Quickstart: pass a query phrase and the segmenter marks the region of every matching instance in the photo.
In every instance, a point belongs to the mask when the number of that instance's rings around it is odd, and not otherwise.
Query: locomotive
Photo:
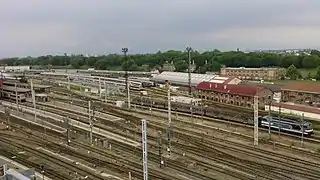
[[[289,119],[284,118],[280,118],[271,116],[261,116],[263,117],[259,117],[259,126],[265,128],[269,128],[275,130],[279,130],[280,128],[280,131],[289,133],[294,134],[303,135],[308,137],[312,135],[313,133],[312,123],[306,121],[300,122]]]

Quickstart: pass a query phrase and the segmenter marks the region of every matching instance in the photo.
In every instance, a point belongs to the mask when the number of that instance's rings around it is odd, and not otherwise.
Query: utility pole
[[[151,96],[150,97],[150,113],[152,116],[152,104],[153,102]]]
[[[127,92],[128,101],[127,99],[128,103],[128,109],[132,108],[131,107],[130,93],[130,85],[128,81],[127,90],[128,94]]]
[[[99,96],[101,99],[102,94],[101,89],[101,80],[100,76],[98,80],[99,84]]]
[[[132,172],[127,173],[129,174],[129,180],[132,180],[131,173]]]
[[[69,117],[67,116],[65,121],[67,130],[67,143],[69,146],[70,141],[71,143],[70,138],[70,128],[69,121]]]
[[[301,131],[302,129],[301,138],[301,147],[303,147],[304,143],[304,113],[302,113],[301,124]]]
[[[147,149],[147,121],[144,119],[141,120],[142,124],[142,138],[143,154],[143,172],[144,180],[148,180],[148,171],[147,154],[148,154]]]
[[[19,113],[18,97],[17,88],[17,84],[15,81],[15,92],[16,100],[17,112]]]
[[[259,99],[258,95],[255,95],[254,98],[254,146],[258,146],[258,109],[259,111],[258,107],[258,103]]]
[[[6,107],[5,110],[5,114],[7,122],[7,129],[9,129],[10,121],[10,111],[8,107]]]
[[[67,77],[68,83],[67,88],[70,92],[70,78],[68,73]]]
[[[193,117],[193,100],[191,100],[190,107],[191,117],[191,121],[193,127],[194,123],[193,120],[194,122]]]
[[[104,92],[105,96],[105,103],[107,103],[107,86],[106,81],[104,81],[104,85],[105,93]]]
[[[160,168],[161,168],[163,163],[162,154],[162,132],[160,131],[158,131],[159,138],[158,142],[159,152]]]
[[[186,49],[188,53],[188,78],[189,92],[190,97],[191,95],[191,53],[192,49],[189,45]]]
[[[34,120],[36,123],[37,119],[36,106],[35,96],[35,92],[34,92],[32,79],[31,78],[30,82],[32,97],[32,98],[34,109]]]
[[[90,135],[89,139],[90,141],[90,145],[92,145],[92,127],[93,129],[92,124],[94,123],[92,123],[91,108],[91,102],[89,99],[88,103],[89,119],[90,131]]]
[[[278,116],[278,133],[280,139],[280,136],[281,132],[280,134],[281,128],[281,105],[279,102],[279,106],[278,111],[279,109]]]
[[[271,119],[272,121],[271,114],[271,100],[269,104],[268,119],[268,127],[269,139],[271,139]]]
[[[127,56],[128,48],[122,48],[122,52],[124,53],[125,73],[125,82],[126,90],[126,94],[128,101],[128,109],[130,109],[130,91],[128,79],[128,63]]]
[[[167,146],[168,155],[170,158],[171,152],[171,100],[170,89],[170,85],[168,85],[168,135],[167,133],[168,139],[168,148]]]

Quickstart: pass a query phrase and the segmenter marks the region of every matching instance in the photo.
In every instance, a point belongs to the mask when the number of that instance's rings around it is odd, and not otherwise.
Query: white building
[[[157,83],[164,83],[165,81],[169,81],[169,83],[177,85],[186,86],[188,86],[189,79],[189,75],[188,73],[176,72],[168,72],[166,71],[159,74],[154,75],[151,79],[151,81],[153,81]],[[217,83],[234,84],[238,84],[242,81],[240,79],[231,77],[222,77],[217,75],[211,74],[203,74],[191,73],[191,86],[195,87],[199,83],[204,81]]]
[[[5,66],[4,69],[6,71],[29,71],[30,70],[30,66]]]

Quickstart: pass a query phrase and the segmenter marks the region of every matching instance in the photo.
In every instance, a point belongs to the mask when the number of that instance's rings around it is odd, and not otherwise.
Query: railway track
[[[208,177],[204,176],[199,173],[193,172],[189,170],[190,171],[187,171],[191,177],[191,174],[194,178],[195,176],[195,175],[199,177],[202,177],[197,179],[208,179]],[[179,164],[178,162],[174,162],[172,166],[173,167],[169,167],[176,170],[177,171],[181,171],[181,169],[184,165],[180,163],[180,166],[181,167],[177,167]],[[150,172],[150,176],[159,177],[160,177],[162,178],[158,178],[161,179],[174,179],[174,177],[172,176],[168,178],[163,177],[159,175],[164,173],[157,172],[158,175],[153,175],[152,170]],[[132,148],[131,147],[127,147],[127,151],[132,151]],[[64,114],[67,112],[61,112],[58,114]],[[131,163],[127,163],[132,165],[135,163],[133,162],[129,162]],[[112,144],[118,143],[117,144],[119,143],[116,142],[112,142]],[[141,163],[138,163],[139,166],[141,166]],[[142,167],[139,168],[141,172]],[[140,171],[135,170],[132,170],[138,172]],[[82,120],[82,118],[78,116],[80,120],[81,118]],[[150,156],[150,151],[149,153],[149,158]],[[141,149],[140,147],[140,151],[141,153]],[[123,150],[123,145],[122,148]],[[154,156],[156,156],[155,154]],[[141,173],[142,175],[142,172]],[[206,178],[203,178],[204,177]]]
[[[107,130],[113,133],[116,133],[120,135],[126,136],[127,135],[122,132],[128,130],[132,133],[133,132],[138,135],[139,134],[139,130],[135,128],[134,129],[130,128],[123,128],[126,127],[126,124],[120,124],[116,127],[117,126],[112,126],[113,128]],[[196,172],[193,172],[189,170],[190,174],[188,175],[193,176],[195,176],[195,174],[199,174],[197,176],[202,178],[199,179],[208,178]],[[171,164],[176,164],[169,167],[178,171],[181,171],[181,168],[176,167],[178,164],[178,162],[175,162]],[[123,152],[130,151],[128,152],[132,151],[132,148],[127,146],[125,149],[124,146],[120,146],[122,148]],[[62,112],[58,112],[60,110],[56,110],[60,108],[57,107],[57,109],[52,109],[50,110],[51,112],[53,111],[57,113],[61,114]],[[149,140],[153,140],[156,141],[156,137],[151,137],[150,135],[148,136]],[[139,152],[135,152],[134,154],[139,153],[137,154],[142,155],[141,152],[142,151],[140,147],[139,148]],[[119,145],[119,143],[120,142],[113,141],[112,144],[117,144],[117,148]],[[71,110],[67,110],[65,109],[63,110],[68,112],[68,113],[70,116],[69,112],[71,112]],[[122,131],[114,130],[120,128],[121,126]],[[151,155],[153,153],[149,151],[149,159]],[[82,118],[81,119],[78,115],[78,120],[83,121]],[[103,126],[99,126],[99,128],[103,128]],[[63,112],[64,114],[68,114],[65,112]],[[154,154],[153,154],[153,156],[158,156]],[[130,164],[134,164],[132,161]],[[180,166],[182,167],[183,165],[181,164]],[[86,119],[86,117],[83,118]],[[101,122],[103,121],[101,120],[100,120]],[[140,170],[142,168],[141,166]],[[155,159],[157,158],[152,158]],[[72,112],[74,113],[76,112]],[[75,115],[77,114],[73,114]],[[117,128],[114,128],[115,127]]]
[[[184,137],[186,141],[189,140],[190,142],[190,132],[189,130],[187,134],[183,134],[182,132],[178,132],[176,129],[178,129],[178,127],[174,127],[175,129],[176,131],[174,132],[175,134],[180,133],[179,136]],[[165,128],[163,128],[163,124],[158,124],[153,121],[152,121],[151,125],[151,129],[153,126],[153,129],[162,129],[162,131],[165,131]],[[262,165],[258,164],[254,164],[253,162],[247,162],[249,165],[245,166],[248,167],[256,168]],[[199,134],[197,138],[193,139],[192,142],[201,142],[201,136],[202,138],[204,134]],[[205,139],[206,140],[204,144],[194,144],[195,146],[199,146],[203,147],[210,142],[209,140]],[[203,152],[210,152],[210,154],[214,152],[209,151],[210,148],[212,149],[212,147],[206,147],[207,149],[203,148],[202,151]],[[281,175],[276,177],[283,179],[289,178],[284,175]],[[284,169],[281,169],[276,172],[282,171],[280,172],[289,172]],[[127,115],[125,115],[123,116],[132,119],[130,120],[134,119],[134,117],[130,117]],[[254,174],[253,172],[259,173],[262,174],[261,172],[252,170],[252,172],[250,173]],[[137,118],[135,124],[137,124],[141,122]],[[230,162],[232,162],[232,157],[225,155],[227,157],[231,159]],[[186,131],[182,127],[180,131]],[[114,113],[119,114],[119,112],[116,112],[117,108],[114,112]],[[238,161],[242,162],[241,159],[235,159]],[[308,177],[312,178],[312,177],[309,173]],[[271,167],[268,168],[273,169],[271,168],[276,169],[277,168]],[[203,166],[206,166],[205,162],[204,164],[203,162]],[[311,170],[311,168],[308,173],[313,171]],[[200,160],[198,163],[201,164]],[[251,163],[252,163],[251,166],[249,166],[250,164]],[[268,177],[271,178],[275,178],[273,177]],[[215,143],[216,145],[216,142],[212,142]],[[225,160],[226,162],[226,159],[222,159]],[[109,106],[108,106],[109,108],[111,107]],[[222,146],[221,149],[223,149]],[[230,146],[229,149],[231,149]],[[183,166],[182,163],[181,166]],[[198,154],[200,153],[199,151]],[[316,176],[317,178],[317,173]],[[210,138],[212,138],[211,136]],[[225,146],[224,148],[226,148]],[[196,150],[192,150],[194,151]],[[195,153],[197,152],[193,152]],[[234,151],[233,153],[235,153]],[[243,154],[245,154],[244,152]],[[269,156],[271,156],[270,154]],[[177,166],[179,166],[178,164]],[[243,168],[245,168],[244,166]],[[273,170],[275,171],[277,170]],[[266,178],[268,178],[267,176]],[[110,112],[110,109],[109,110]],[[191,150],[190,151],[191,153]]]
[[[263,153],[265,153],[264,151]],[[271,155],[273,155],[272,153]],[[318,165],[317,163],[316,165]],[[283,171],[285,171],[284,169]],[[176,133],[176,132],[175,131],[175,133]],[[284,176],[284,175],[283,174],[283,176]],[[272,179],[272,178],[271,177],[271,179]]]
[[[257,148],[255,148],[237,143],[227,141],[223,141],[223,145],[221,142],[221,139],[216,139],[211,136],[207,138],[203,138],[205,134],[201,133],[197,133],[197,138],[192,139],[191,137],[183,133],[185,130],[184,128],[172,127],[175,129],[174,134],[180,138],[184,137],[185,140],[189,140],[189,142],[197,147],[207,147],[201,150],[197,153],[207,153],[210,155],[214,154],[213,149],[217,148],[217,145],[219,145],[219,152],[225,154],[226,149],[234,153],[241,152],[239,157],[251,156],[255,156],[257,160],[263,158],[265,161],[275,163],[280,163],[280,167],[278,166],[276,167],[269,165],[269,168],[278,171],[282,171],[286,173],[290,173],[289,172],[298,174],[302,177],[308,177],[312,179],[320,178],[319,168],[320,164],[318,163],[306,162],[303,160],[291,157],[286,156]],[[247,161],[246,162],[255,165],[251,169],[259,167],[267,167],[267,164],[259,164],[255,162],[252,162],[241,159],[237,160],[241,162]],[[284,179],[288,178],[285,174],[279,175]],[[272,177],[269,179],[277,179],[282,178],[280,177]],[[263,173],[267,176],[272,176],[267,172]],[[307,170],[301,173],[301,169],[305,169]],[[287,162],[294,162],[294,164],[290,164]],[[225,145],[225,144],[232,145],[229,147]],[[262,171],[255,174],[262,174]],[[230,158],[233,155],[228,154]],[[241,167],[241,164],[237,165]],[[214,140],[212,143],[212,138]],[[287,168],[280,168],[285,167]]]
[[[225,122],[225,120],[223,118],[221,121],[221,119],[206,117],[204,116],[194,115],[195,118],[200,118],[204,119],[208,121],[217,122]],[[244,127],[248,128],[248,125],[237,121],[230,121],[226,123],[228,123],[232,125],[243,127]],[[304,137],[304,141],[314,143],[318,143],[320,139],[316,136],[317,137],[312,137],[310,138]],[[281,135],[299,139],[302,137],[300,136],[291,134],[280,132]],[[186,113],[180,112],[176,112],[179,116],[181,115],[185,116],[189,116],[191,115]],[[132,105],[134,105],[137,107],[142,107],[146,109],[150,108],[149,107],[141,106],[140,104],[136,104],[132,103]],[[161,112],[167,110],[164,110],[160,108],[152,107],[152,110],[157,110]],[[278,133],[278,134],[280,133],[276,130],[271,130],[271,132]],[[267,131],[267,129],[263,128],[260,129],[263,131]],[[194,124],[196,125],[194,126],[200,126],[198,125]],[[183,123],[187,123],[186,121]],[[203,125],[202,128],[204,128]]]

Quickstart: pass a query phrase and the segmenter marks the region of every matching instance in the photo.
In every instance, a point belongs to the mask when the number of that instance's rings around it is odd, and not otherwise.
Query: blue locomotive
[[[303,135],[308,137],[312,135],[313,134],[313,130],[312,123],[305,121],[301,122],[289,119],[281,118],[279,119],[278,117],[268,116],[261,116],[263,117],[259,117],[259,125],[260,127],[269,128],[269,123],[270,125],[270,129],[277,130],[280,128],[280,131],[294,134]]]

